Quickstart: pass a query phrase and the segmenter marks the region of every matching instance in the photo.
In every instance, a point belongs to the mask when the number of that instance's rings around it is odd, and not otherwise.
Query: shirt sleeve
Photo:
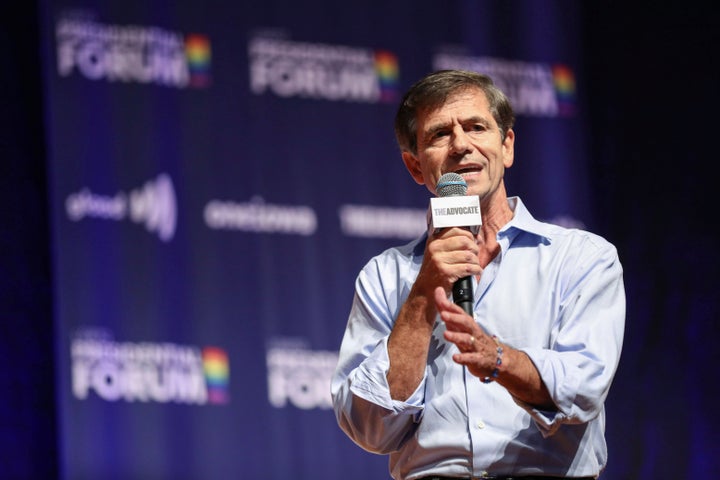
[[[625,297],[622,268],[615,247],[605,242],[590,243],[594,248],[584,248],[584,254],[578,256],[576,267],[567,269],[571,272],[563,281],[567,287],[564,291],[560,313],[553,328],[553,340],[549,349],[533,348],[523,348],[536,367],[556,406],[557,411],[543,411],[518,401],[519,405],[529,413],[544,436],[553,435],[562,424],[579,424],[588,422],[600,415],[619,361],[623,340],[625,317]]]
[[[410,398],[403,402],[391,398],[386,376],[389,366],[387,343],[396,313],[393,303],[388,301],[379,284],[365,268],[356,282],[356,292],[344,337],[340,349],[338,365],[332,379],[331,391],[334,410],[339,425],[354,442],[368,451],[385,454],[397,450],[414,431],[423,409],[424,378]]]

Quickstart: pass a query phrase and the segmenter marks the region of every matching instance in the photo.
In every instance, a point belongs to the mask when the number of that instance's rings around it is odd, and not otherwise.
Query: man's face
[[[513,164],[514,148],[514,132],[509,130],[503,142],[499,127],[489,109],[489,105],[485,95],[481,90],[473,88],[452,94],[443,105],[435,110],[420,113],[418,117],[417,142],[417,155],[403,151],[403,159],[407,168],[417,183],[426,185],[429,191],[436,195],[436,185],[440,177],[445,173],[452,172],[462,175],[468,186],[467,195],[479,195],[481,199],[490,196],[502,183],[505,168],[509,168]]]

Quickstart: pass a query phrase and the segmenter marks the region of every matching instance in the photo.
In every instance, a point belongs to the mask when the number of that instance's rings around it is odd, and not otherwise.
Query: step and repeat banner
[[[509,94],[518,115],[515,164],[506,177],[510,195],[520,195],[538,218],[568,225],[590,226],[580,64],[575,3],[470,1],[333,2],[127,1],[45,1],[42,5],[44,74],[53,232],[56,345],[61,468],[67,479],[204,479],[237,478],[351,479],[388,478],[387,458],[365,452],[348,440],[337,426],[330,406],[329,383],[352,299],[355,277],[365,262],[385,248],[407,242],[424,231],[428,193],[406,173],[393,134],[393,118],[400,95],[418,78],[435,69],[460,68],[486,72]]]

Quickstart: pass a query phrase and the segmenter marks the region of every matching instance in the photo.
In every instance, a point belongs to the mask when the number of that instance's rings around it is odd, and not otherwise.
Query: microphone
[[[466,197],[467,185],[462,176],[456,173],[446,173],[439,178],[436,188],[439,199],[431,199],[431,212],[434,227],[446,226],[468,227],[474,234],[482,223],[480,211],[479,200],[477,196]],[[456,281],[453,285],[452,291],[454,303],[458,305],[470,316],[474,316],[474,303],[471,276],[466,276]]]

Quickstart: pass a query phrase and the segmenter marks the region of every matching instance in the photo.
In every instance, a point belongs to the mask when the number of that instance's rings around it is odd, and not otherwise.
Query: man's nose
[[[451,151],[454,153],[466,153],[468,150],[470,145],[469,138],[467,134],[462,127],[458,126],[459,127],[454,128],[451,136],[450,143]]]

